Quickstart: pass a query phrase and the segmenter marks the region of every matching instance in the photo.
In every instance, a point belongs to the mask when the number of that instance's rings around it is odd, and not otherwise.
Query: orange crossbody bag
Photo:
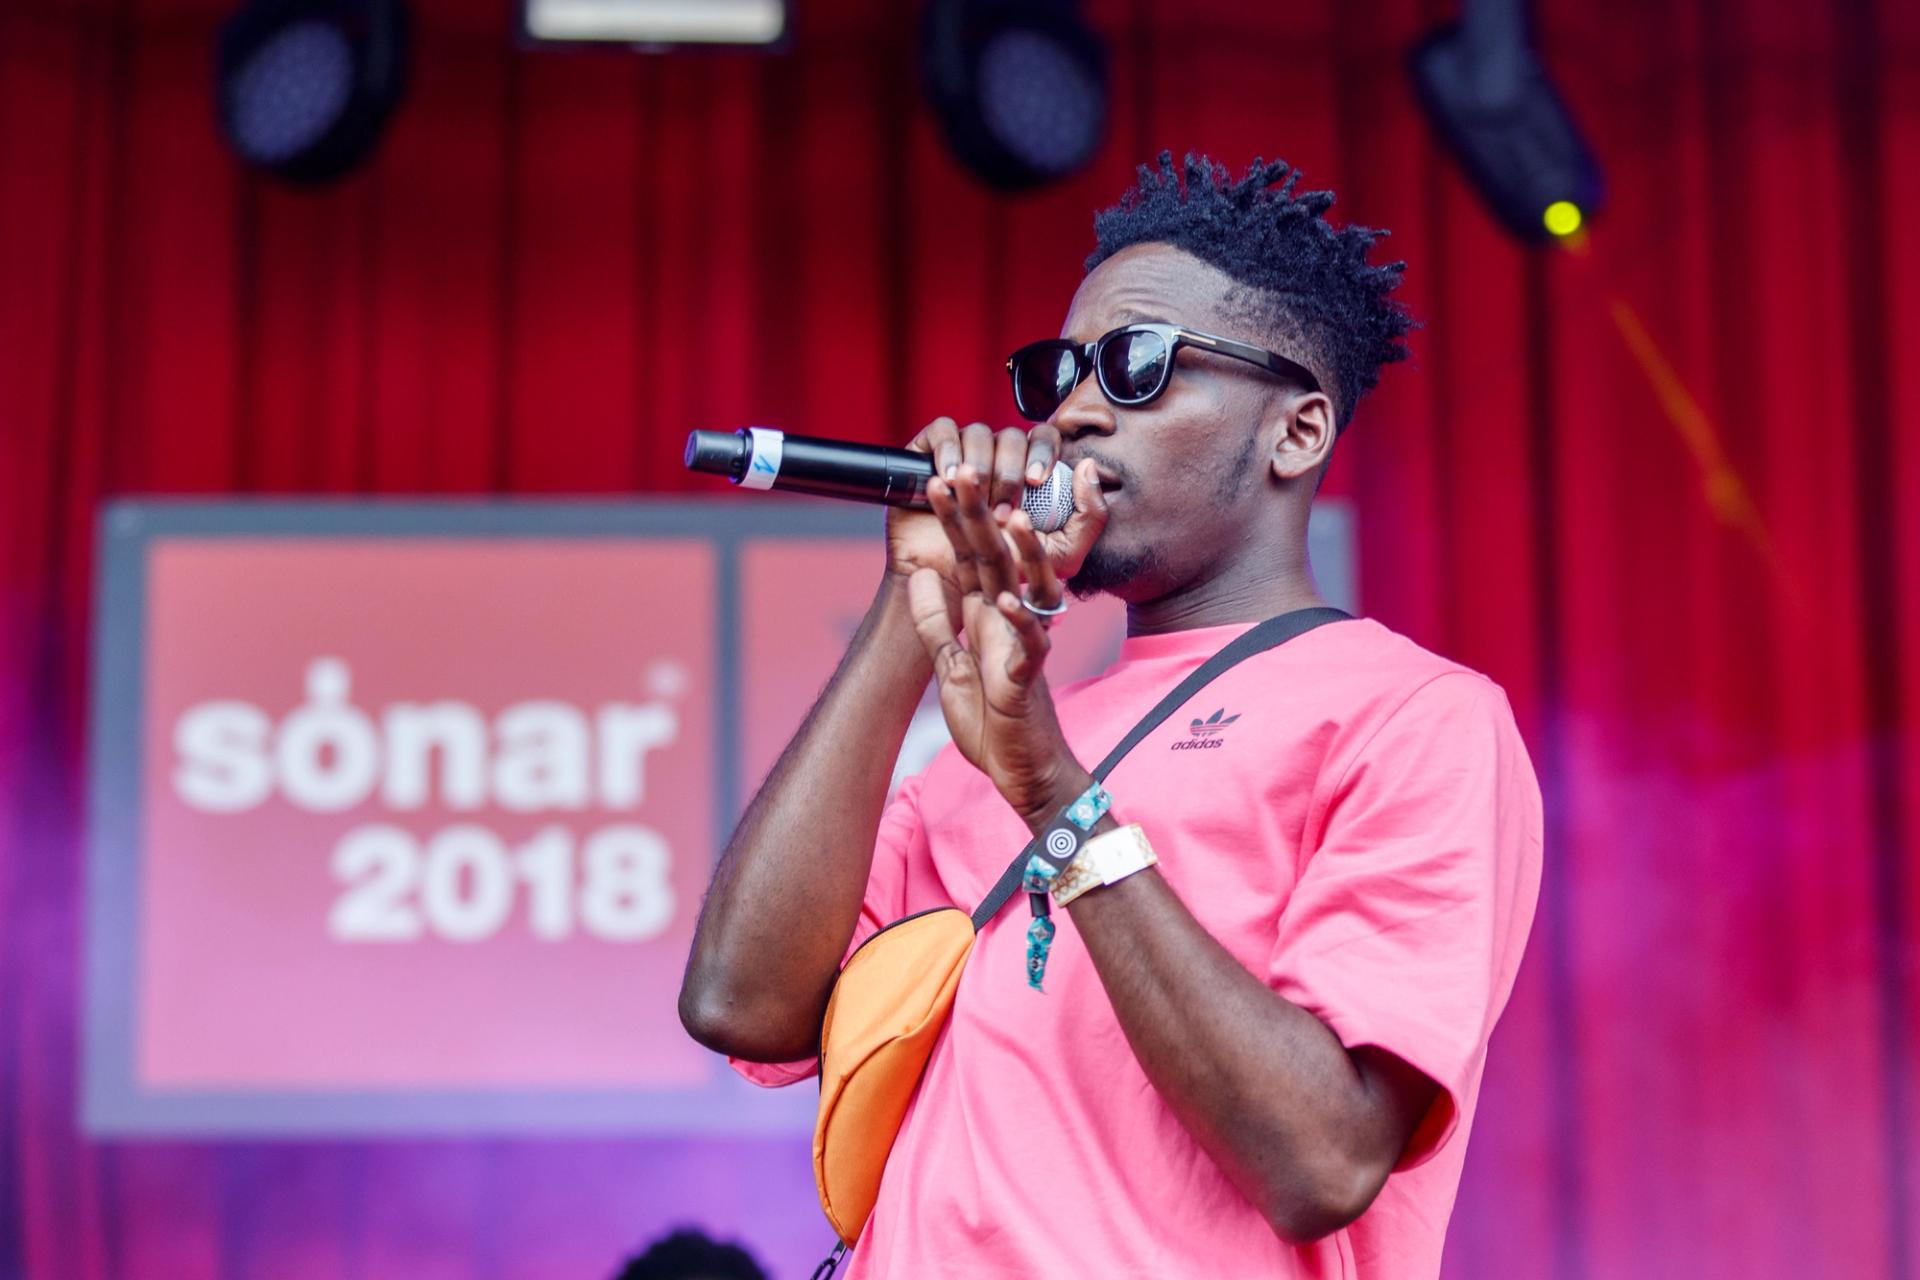
[[[868,938],[844,963],[825,1010],[820,1041],[820,1099],[813,1144],[814,1171],[822,1209],[846,1246],[856,1241],[871,1214],[894,1139],[948,1016],[978,932],[1019,889],[1027,862],[1039,846],[1037,838],[1019,852],[971,916],[957,907],[937,907],[902,917]],[[1239,662],[1326,623],[1351,617],[1337,608],[1310,608],[1281,615],[1254,626],[1213,655],[1159,702],[1092,772],[1097,783],[1136,745],[1211,680]]]

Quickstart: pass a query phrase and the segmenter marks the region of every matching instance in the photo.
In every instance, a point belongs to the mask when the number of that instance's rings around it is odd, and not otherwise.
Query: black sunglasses
[[[1036,422],[1049,419],[1090,371],[1095,374],[1100,391],[1114,404],[1131,407],[1147,404],[1162,394],[1169,384],[1179,348],[1191,346],[1252,363],[1313,392],[1322,390],[1315,376],[1300,364],[1267,350],[1235,340],[1165,323],[1139,323],[1116,328],[1090,343],[1078,344],[1066,339],[1048,339],[1028,344],[1015,351],[1007,360],[1016,406],[1023,416]]]

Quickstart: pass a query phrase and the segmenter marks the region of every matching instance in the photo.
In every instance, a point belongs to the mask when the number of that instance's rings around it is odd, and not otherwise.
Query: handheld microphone
[[[689,470],[725,476],[738,486],[756,489],[774,489],[923,510],[929,508],[924,491],[934,472],[931,456],[904,449],[786,434],[771,428],[753,427],[731,432],[696,430],[689,433],[683,463]],[[1071,486],[1072,470],[1058,461],[1042,485],[1025,488],[1021,504],[1037,530],[1052,531],[1063,527],[1074,510]]]

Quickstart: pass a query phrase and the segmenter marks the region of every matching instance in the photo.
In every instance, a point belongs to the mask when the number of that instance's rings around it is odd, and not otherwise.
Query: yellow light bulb
[[[1583,223],[1583,215],[1579,206],[1568,200],[1557,200],[1548,205],[1542,215],[1544,226],[1552,234],[1558,237],[1566,237],[1578,231]]]

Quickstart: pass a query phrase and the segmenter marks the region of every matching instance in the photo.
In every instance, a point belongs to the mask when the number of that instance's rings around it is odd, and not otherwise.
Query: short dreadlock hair
[[[1386,231],[1353,225],[1336,228],[1323,217],[1336,199],[1331,191],[1295,192],[1300,174],[1283,161],[1255,160],[1243,178],[1233,182],[1226,167],[1191,152],[1177,169],[1170,151],[1160,153],[1157,168],[1141,164],[1136,185],[1094,219],[1096,247],[1084,264],[1089,272],[1119,251],[1141,243],[1163,243],[1182,249],[1228,275],[1246,290],[1238,300],[1251,318],[1304,349],[1305,363],[1329,379],[1339,428],[1345,429],[1361,396],[1377,383],[1380,367],[1408,358],[1404,337],[1416,324],[1402,306],[1388,296],[1400,282],[1406,263],[1369,264],[1366,254]]]

